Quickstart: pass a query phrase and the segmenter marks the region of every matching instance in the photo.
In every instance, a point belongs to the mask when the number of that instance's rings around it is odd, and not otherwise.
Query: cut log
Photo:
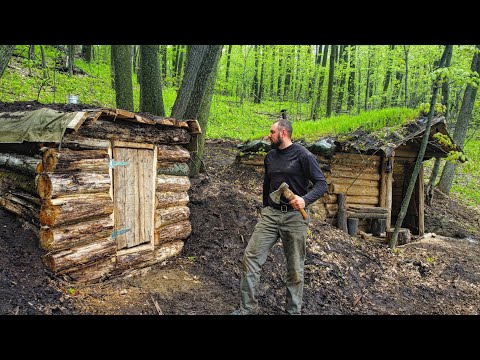
[[[186,239],[191,234],[192,230],[191,223],[188,221],[183,221],[176,223],[159,228],[155,230],[155,245],[159,245],[159,244],[168,242],[173,240]]]
[[[370,196],[374,196],[378,197],[379,195],[379,190],[378,186],[374,187],[361,186],[352,186],[350,187],[346,185],[342,184],[340,184],[332,183],[332,184],[328,186],[332,188],[330,192],[338,194],[341,193],[345,193],[348,195],[353,195]]]
[[[78,173],[53,173],[49,174],[45,173],[37,175],[37,189],[39,196],[43,199],[47,199],[54,198],[74,193],[79,194],[109,192],[111,181],[109,174],[91,173],[86,173],[80,172]]]
[[[157,156],[158,161],[173,162],[186,162],[190,159],[190,155],[189,151],[182,147],[177,145],[170,146],[168,145],[158,145]]]
[[[42,225],[53,227],[86,221],[90,218],[94,218],[101,217],[112,214],[113,210],[113,202],[109,195],[104,193],[99,193],[95,194],[84,194],[62,197],[48,200],[43,203],[40,210],[40,221]]]
[[[348,217],[352,217],[366,219],[386,219],[387,217],[387,213],[381,213],[365,212],[347,211],[347,213]]]
[[[347,195],[347,204],[352,205],[377,205],[380,199],[376,196],[363,196]]]
[[[154,252],[153,247],[151,244],[137,246],[136,247],[121,251],[117,253],[117,271],[123,271],[134,268],[141,267],[142,264],[146,265],[152,262]]]
[[[37,189],[34,176],[30,176],[9,170],[5,169],[0,169],[0,194],[8,192],[12,190],[20,189],[33,195],[37,195]]]
[[[11,170],[21,172],[25,174],[35,176],[37,170],[38,164],[42,161],[39,156],[35,157],[25,155],[10,153],[0,153],[0,167],[4,167]]]
[[[60,227],[51,228],[45,226],[40,229],[40,245],[44,250],[51,251],[55,251],[70,248],[82,244],[86,244],[111,236],[113,229],[113,221],[110,215],[102,218],[98,218],[91,220],[79,223],[67,225]]]
[[[362,186],[371,187],[377,187],[380,183],[376,180],[367,180],[351,178],[343,177],[334,177],[330,179],[332,183],[344,185],[348,187],[351,186],[355,186],[364,187]]]
[[[198,120],[194,119],[195,120],[188,120],[186,121],[190,130],[190,133],[193,135],[202,133],[202,130]]]
[[[349,211],[355,212],[366,213],[377,213],[386,214],[388,213],[388,209],[384,207],[376,207],[366,206],[352,205],[348,205],[347,207]]]
[[[359,219],[357,218],[351,218],[349,217],[347,221],[348,234],[353,236],[357,236],[358,231],[358,227]]]
[[[131,123],[117,119],[115,122],[105,120],[101,118],[92,124],[87,123],[79,129],[78,134],[85,137],[92,137],[106,139],[129,141],[142,143],[165,144],[188,144],[191,137],[187,130],[180,128],[171,128],[164,126],[148,126],[143,124]]]
[[[187,176],[188,178],[189,172],[189,168],[188,164],[184,163],[176,162],[157,162],[157,174],[171,175],[178,176]]]
[[[172,207],[169,207],[161,209],[157,209],[155,212],[155,229],[181,221],[188,219],[190,215],[190,211],[189,207],[185,206],[176,206]]]
[[[62,144],[62,148],[67,148],[75,150],[106,150],[111,146],[111,142],[108,140],[98,139],[79,136],[75,134],[68,134],[64,136]]]
[[[156,196],[156,200],[155,209],[162,208],[173,206],[182,206],[187,205],[189,201],[189,197],[187,192],[158,192],[154,195]]]
[[[397,239],[397,245],[403,245],[411,242],[411,234],[409,229],[407,228],[400,228]],[[391,228],[386,230],[386,239],[387,243],[390,243],[394,230],[394,228]]]
[[[367,180],[380,180],[380,174],[378,169],[372,168],[355,168],[346,166],[338,165],[332,165],[331,170],[331,177],[338,177],[355,178]]]
[[[101,280],[108,277],[114,270],[116,265],[115,256],[112,256],[96,262],[90,265],[85,266],[78,269],[72,270],[67,273],[68,277],[73,281],[81,283],[93,283]]]
[[[40,210],[40,206],[15,195],[8,193],[3,196],[0,196],[0,205],[9,211],[39,227],[40,225],[39,216]]]
[[[55,149],[49,149],[44,152],[42,164],[43,166],[43,171],[48,172],[62,173],[66,172],[79,171],[87,173],[101,173],[108,174],[109,168],[109,156],[107,150],[80,150],[82,151],[66,149],[59,151]]]
[[[191,184],[188,176],[157,175],[157,179],[156,192],[181,192],[186,191],[190,188]]]
[[[184,242],[180,240],[175,241],[162,244],[155,248],[153,256],[153,260],[155,263],[160,262],[177,255],[180,253],[183,248],[184,244]]]
[[[347,225],[346,201],[346,195],[342,193],[341,193],[337,195],[338,201],[337,225],[338,228],[346,233],[348,232]]]
[[[381,236],[381,235],[386,233],[386,218],[384,219],[373,219],[371,225],[371,231],[374,236]]]
[[[49,252],[42,257],[45,266],[56,274],[60,274],[65,273],[79,269],[88,264],[91,264],[101,259],[115,255],[117,246],[115,242],[110,237],[101,241],[86,245],[79,246],[69,249],[56,252]]]

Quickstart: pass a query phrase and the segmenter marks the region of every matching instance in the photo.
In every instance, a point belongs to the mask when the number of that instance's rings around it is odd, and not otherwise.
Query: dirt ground
[[[237,307],[239,298],[238,289],[241,259],[261,207],[261,189],[263,169],[235,163],[236,147],[231,141],[207,141],[204,160],[206,172],[191,180],[190,200],[192,232],[179,256],[122,278],[111,279],[91,285],[71,283],[64,278],[56,277],[43,267],[40,258],[42,252],[33,233],[24,227],[14,215],[0,209],[0,314],[29,314],[158,315],[227,315]],[[436,192],[434,207],[426,207],[426,232],[436,233],[435,237],[400,246],[392,253],[382,239],[365,240],[349,236],[337,229],[315,218],[311,219],[308,238],[303,315],[348,314],[480,314],[480,213]],[[260,315],[284,315],[285,291],[285,264],[281,243],[276,243],[263,268],[259,293]]]

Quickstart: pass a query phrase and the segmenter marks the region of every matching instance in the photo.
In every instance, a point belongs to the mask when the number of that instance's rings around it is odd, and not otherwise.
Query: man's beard
[[[271,147],[274,149],[278,149],[280,145],[284,144],[283,143],[283,139],[279,138],[275,142],[271,141]]]

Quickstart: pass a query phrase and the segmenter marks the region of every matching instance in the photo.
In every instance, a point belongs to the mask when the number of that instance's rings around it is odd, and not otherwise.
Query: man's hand
[[[295,195],[295,197],[291,200],[289,202],[290,205],[296,210],[304,209],[305,207],[305,202],[303,198],[297,195]]]

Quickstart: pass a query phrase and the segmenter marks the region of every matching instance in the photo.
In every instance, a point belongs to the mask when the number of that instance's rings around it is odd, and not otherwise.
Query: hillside
[[[189,192],[193,231],[181,255],[174,260],[142,270],[129,278],[111,279],[92,285],[72,284],[65,278],[57,278],[43,268],[40,261],[41,252],[32,233],[22,227],[20,222],[12,215],[0,209],[0,314],[166,314],[219,315],[228,314],[237,307],[240,260],[253,228],[260,207],[262,169],[233,163],[236,153],[235,143],[226,141],[209,141],[206,147],[205,172],[192,179],[192,187]],[[325,223],[312,218],[308,240],[305,292],[303,313],[311,315],[338,314],[480,314],[480,214],[438,193],[434,206],[426,208],[426,231],[437,233],[436,237],[400,246],[394,254],[380,239],[366,240],[351,237]],[[260,292],[261,314],[284,315],[284,260],[282,247],[278,242],[263,269]]]

